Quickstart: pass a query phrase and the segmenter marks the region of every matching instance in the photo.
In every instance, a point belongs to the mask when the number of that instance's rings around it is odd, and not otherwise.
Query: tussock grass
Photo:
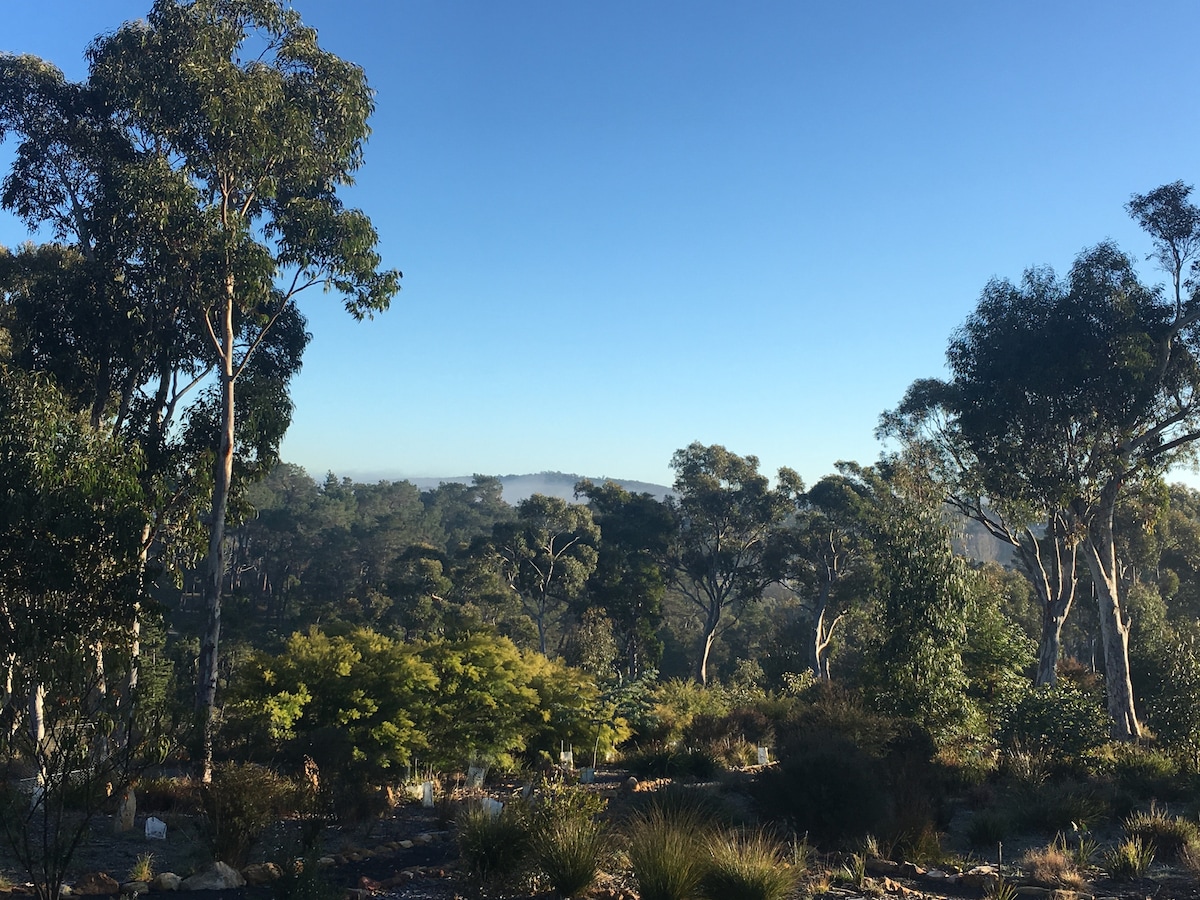
[[[701,881],[701,894],[709,900],[784,900],[790,893],[801,873],[786,863],[786,849],[781,843],[762,831],[747,832],[725,832],[711,838],[708,843],[708,869]]]
[[[688,813],[672,815],[659,809],[653,809],[632,819],[629,828],[629,841],[627,853],[641,900],[689,900],[696,892],[705,873],[704,840],[706,831],[702,818]]]

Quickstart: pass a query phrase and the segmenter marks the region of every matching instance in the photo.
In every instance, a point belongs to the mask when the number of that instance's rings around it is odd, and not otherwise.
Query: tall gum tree
[[[1073,604],[1077,587],[1078,553],[1082,535],[1069,510],[1046,505],[1043,498],[1033,496],[1017,474],[1006,480],[1002,490],[996,487],[1004,473],[989,473],[993,494],[986,496],[980,460],[975,456],[959,425],[953,384],[934,379],[920,379],[909,388],[899,407],[882,415],[878,436],[898,440],[909,458],[917,460],[943,490],[946,504],[984,527],[993,538],[1011,547],[1037,598],[1041,620],[1038,661],[1034,676],[1035,686],[1056,684],[1062,631]]]
[[[125,121],[168,167],[203,233],[193,311],[207,340],[216,380],[216,432],[204,600],[208,621],[201,641],[196,704],[202,738],[202,776],[210,778],[224,558],[223,539],[234,472],[239,385],[257,375],[286,377],[295,369],[306,338],[295,310],[297,296],[317,285],[341,296],[348,312],[358,319],[386,309],[399,284],[400,273],[381,269],[375,231],[362,211],[345,208],[336,194],[360,165],[374,99],[361,68],[319,48],[317,37],[282,0],[157,0],[146,19],[128,23],[90,47],[91,81],[113,115]],[[293,338],[274,361],[261,362],[273,331],[289,330]]]
[[[89,82],[69,83],[55,66],[36,57],[0,54],[0,140],[13,140],[16,152],[0,193],[0,203],[36,232],[49,233],[51,241],[9,253],[0,247],[0,303],[12,338],[9,349],[15,367],[50,377],[98,435],[119,439],[139,459],[146,516],[142,538],[142,566],[178,569],[189,563],[199,529],[195,505],[205,479],[195,478],[194,455],[177,438],[186,400],[212,365],[203,358],[203,344],[189,320],[186,288],[198,245],[195,218],[177,204],[179,183],[118,117],[112,115]],[[119,652],[125,680],[110,683],[102,645],[94,650],[100,685],[117,691],[121,714],[115,737],[119,743],[136,705],[140,649],[138,636],[144,611],[135,604],[129,623],[130,653]]]
[[[787,468],[779,470],[778,487],[772,488],[767,477],[759,473],[756,456],[739,456],[718,445],[706,446],[697,441],[673,454],[671,465],[676,473],[673,489],[675,496],[667,498],[680,526],[667,567],[672,584],[702,616],[702,636],[695,669],[696,681],[707,685],[709,657],[721,630],[737,616],[746,603],[760,599],[764,588],[778,578],[778,570],[772,565],[774,537],[787,516],[796,509],[796,498],[803,488],[799,475]]]
[[[600,530],[594,522],[590,508],[541,494],[535,494],[517,504],[516,521],[498,523],[493,530],[493,549],[503,577],[522,602],[537,627],[539,650],[544,656],[547,651],[547,631],[550,624],[568,604],[582,593],[597,564],[596,545],[600,538]]]
[[[1154,240],[1154,258],[1172,280],[1168,289],[1148,287],[1139,281],[1132,260],[1109,243],[1082,252],[1065,280],[1046,269],[1029,271],[1019,286],[1000,279],[987,285],[976,309],[952,340],[947,353],[950,372],[945,406],[971,455],[978,461],[979,496],[1000,499],[1012,492],[1062,516],[1065,528],[1077,539],[1093,581],[1098,607],[1108,706],[1115,736],[1130,739],[1140,735],[1129,671],[1129,620],[1123,608],[1125,588],[1113,536],[1117,503],[1128,490],[1159,475],[1192,451],[1200,432],[1200,301],[1192,277],[1200,241],[1200,212],[1188,199],[1191,189],[1177,181],[1131,199],[1127,209]]]

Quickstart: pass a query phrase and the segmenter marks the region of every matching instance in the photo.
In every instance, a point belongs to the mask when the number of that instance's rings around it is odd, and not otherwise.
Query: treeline
[[[537,495],[510,507],[493,477],[421,491],[406,482],[354,484],[331,475],[320,485],[295,466],[281,465],[247,492],[250,512],[230,533],[227,610],[239,641],[269,652],[317,622],[329,634],[365,628],[406,643],[493,634],[585,670],[602,685],[632,684],[649,673],[663,679],[700,677],[757,691],[783,691],[805,674],[880,695],[879,703],[910,716],[931,717],[939,709],[963,725],[1001,694],[999,684],[1039,683],[1039,658],[1045,655],[1042,608],[1028,571],[957,557],[949,550],[970,522],[948,503],[928,472],[894,459],[869,469],[850,465],[807,489],[787,471],[771,487],[755,460],[695,444],[676,454],[674,495],[665,501],[582,480],[576,505]],[[1162,737],[1195,738],[1190,705],[1200,604],[1200,494],[1185,486],[1154,482],[1119,507],[1115,545],[1126,566],[1132,673],[1140,711]],[[1105,674],[1095,607],[1080,602],[1054,638],[1060,652],[1053,672]],[[1085,570],[1073,589],[1083,597],[1093,593]]]

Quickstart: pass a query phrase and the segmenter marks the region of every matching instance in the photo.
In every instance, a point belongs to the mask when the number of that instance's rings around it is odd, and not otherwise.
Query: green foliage
[[[654,689],[651,696],[652,707],[648,719],[648,728],[639,736],[664,743],[674,743],[683,739],[686,730],[697,716],[719,717],[728,714],[732,704],[726,693],[719,685],[705,686],[691,680],[671,679],[659,683]]]
[[[1152,804],[1148,811],[1138,812],[1128,817],[1123,824],[1126,835],[1139,839],[1146,845],[1153,848],[1156,854],[1169,861],[1179,861],[1200,851],[1200,825],[1196,821],[1179,816],[1170,816],[1162,809]]]
[[[314,629],[305,634],[294,634],[281,655],[254,654],[242,671],[236,699],[228,705],[228,717],[240,727],[250,744],[262,748],[281,745],[293,747],[297,763],[302,753],[309,753],[324,771],[348,774],[352,770],[381,771],[407,764],[414,750],[424,748],[426,738],[417,721],[424,723],[432,696],[439,682],[434,669],[411,647],[362,628],[345,635],[329,635]]]
[[[1065,679],[1053,686],[1025,687],[1000,730],[1001,741],[1069,763],[1102,746],[1108,739],[1109,721],[1097,700]]]
[[[469,633],[459,638],[404,643],[361,627],[344,634],[328,634],[315,629],[290,637],[286,651],[277,656],[255,653],[243,668],[227,709],[230,737],[242,739],[253,753],[280,747],[298,765],[301,755],[310,754],[323,769],[349,781],[376,781],[406,765],[418,754],[420,761],[443,768],[481,761],[511,768],[519,755],[559,749],[560,741],[607,752],[629,734],[625,723],[588,674],[533,653],[522,653],[509,639],[485,632]]]
[[[1044,784],[1016,789],[1009,798],[1007,806],[1021,831],[1052,833],[1080,828],[1091,828],[1106,819],[1111,813],[1106,795],[1095,786],[1072,778],[1057,778]]]
[[[536,494],[517,504],[517,520],[497,524],[493,530],[493,547],[503,574],[511,588],[521,599],[537,626],[540,652],[546,654],[547,630],[569,602],[580,594],[597,564],[596,545],[599,541],[600,531],[593,521],[590,509],[557,498]]]
[[[1108,852],[1104,858],[1104,866],[1110,877],[1116,880],[1130,880],[1143,877],[1147,872],[1155,857],[1153,846],[1145,843],[1137,836],[1122,841]]]
[[[983,809],[975,812],[966,826],[966,837],[970,846],[975,849],[990,849],[1007,840],[1013,835],[1016,826],[1012,815],[1005,810]]]
[[[689,900],[697,890],[705,873],[704,836],[708,828],[703,819],[684,813],[669,814],[656,808],[631,820],[628,831],[627,853],[640,898],[644,900]]]
[[[1111,748],[1113,756],[1111,775],[1118,789],[1130,792],[1133,796],[1142,800],[1171,800],[1180,796],[1187,790],[1184,774],[1178,761],[1172,756],[1158,749],[1141,745],[1115,744]]]
[[[658,665],[662,654],[662,642],[657,633],[662,622],[665,581],[662,564],[676,529],[676,523],[669,507],[648,494],[631,494],[610,480],[599,486],[585,479],[576,485],[576,494],[586,496],[601,534],[596,568],[587,584],[588,607],[602,609],[611,625],[619,652],[617,666],[624,679],[636,679]]]
[[[609,842],[607,827],[599,818],[607,802],[597,795],[559,782],[545,784],[537,793],[531,808],[531,841],[533,858],[542,874],[561,897],[575,897],[594,883],[602,860],[608,850]]]
[[[295,787],[289,780],[264,767],[252,764],[226,763],[215,767],[212,782],[202,789],[206,837],[214,859],[239,867],[247,864],[250,851],[259,840],[265,829],[295,807]]]
[[[866,751],[844,736],[825,732],[791,743],[787,754],[778,765],[760,773],[755,793],[759,804],[769,816],[792,823],[797,832],[806,834],[819,846],[836,846],[860,840],[869,834],[881,834],[885,829],[891,812],[886,768],[880,758]]]
[[[760,830],[749,832],[724,832],[711,838],[707,846],[708,853],[707,868],[701,882],[701,894],[709,900],[786,900],[799,877],[799,872],[788,864],[785,847],[767,833]]]
[[[641,749],[622,757],[622,765],[639,778],[661,778],[710,780],[729,767],[708,749],[696,747],[689,748],[658,746],[647,749]]]
[[[531,834],[528,811],[521,803],[509,802],[496,814],[479,805],[471,804],[458,816],[457,829],[460,855],[466,875],[477,885],[498,888],[512,887],[529,873],[531,865]]]
[[[892,461],[880,470],[853,469],[871,500],[870,517],[872,538],[879,569],[881,645],[877,647],[870,663],[873,693],[884,711],[920,722],[940,743],[950,742],[969,729],[977,712],[967,693],[968,679],[963,660],[972,583],[964,561],[954,555],[940,505],[941,495],[919,472],[902,461]]]
[[[746,604],[760,599],[764,588],[778,577],[770,557],[771,536],[795,508],[796,495],[803,489],[798,475],[790,469],[780,469],[777,488],[771,488],[767,477],[759,473],[756,456],[738,456],[719,445],[705,446],[697,442],[675,452],[670,464],[677,474],[673,487],[675,496],[667,501],[681,526],[667,561],[671,582],[702,618],[700,646],[694,671],[697,682],[708,683],[708,660],[715,640],[726,619],[735,619]]]

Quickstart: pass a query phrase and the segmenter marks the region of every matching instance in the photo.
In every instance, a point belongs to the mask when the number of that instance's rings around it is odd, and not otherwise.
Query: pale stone
[[[242,887],[246,884],[245,880],[239,872],[223,862],[217,861],[200,872],[184,880],[181,886],[181,890],[219,890]]]
[[[179,890],[183,880],[181,876],[171,872],[164,872],[156,876],[151,883],[152,889],[156,891],[175,891]]]

